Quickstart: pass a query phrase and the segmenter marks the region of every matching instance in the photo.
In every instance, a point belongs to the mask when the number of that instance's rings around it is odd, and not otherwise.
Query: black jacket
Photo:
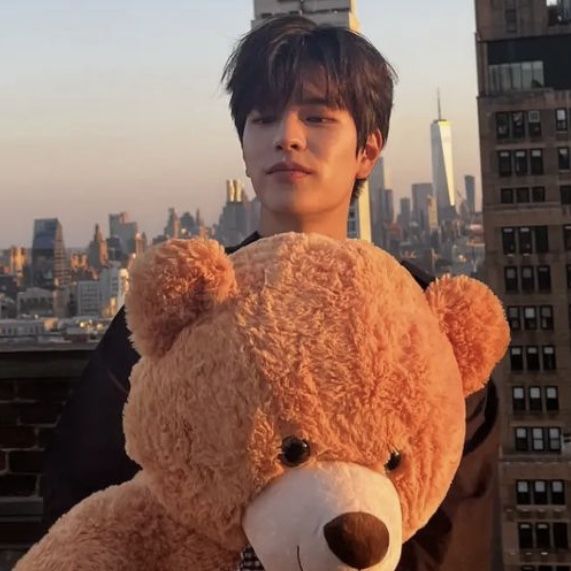
[[[93,354],[82,376],[64,409],[47,454],[43,486],[44,518],[46,529],[60,516],[89,495],[111,485],[126,482],[140,469],[125,453],[122,425],[122,411],[128,395],[130,371],[140,357],[130,343],[123,307],[118,313]],[[486,571],[491,565],[491,534],[498,446],[497,397],[494,385],[490,381],[488,388],[467,398],[467,435],[462,462],[446,499],[427,525],[404,545],[399,571]],[[433,278],[410,263],[402,263],[422,287],[426,288]],[[237,247],[226,249],[230,253],[258,239],[260,235],[254,234]]]

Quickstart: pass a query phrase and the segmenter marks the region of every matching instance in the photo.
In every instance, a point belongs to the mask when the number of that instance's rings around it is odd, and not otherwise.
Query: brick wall
[[[55,347],[9,348],[0,348],[0,571],[10,569],[13,561],[41,535],[41,475],[43,467],[44,451],[59,417],[63,406],[75,382],[79,378],[93,347],[64,345]]]

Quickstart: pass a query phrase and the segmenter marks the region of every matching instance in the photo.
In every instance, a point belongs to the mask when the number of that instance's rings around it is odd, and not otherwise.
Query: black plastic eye
[[[396,451],[392,452],[389,459],[385,465],[385,469],[388,471],[393,471],[397,469],[400,465],[402,459],[400,453]]]
[[[284,439],[282,443],[281,452],[279,459],[285,466],[292,467],[298,466],[306,462],[309,458],[311,454],[311,449],[309,444],[306,440],[293,436],[289,436]]]

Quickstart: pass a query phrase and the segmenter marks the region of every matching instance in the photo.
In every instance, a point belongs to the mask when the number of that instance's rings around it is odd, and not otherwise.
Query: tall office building
[[[504,571],[570,571],[571,565],[569,546],[571,458],[568,447],[571,419],[570,351],[571,299],[571,176],[570,165],[571,61],[571,6],[569,0],[475,0],[477,26],[478,96],[487,281],[504,301],[513,336],[508,356],[494,374],[501,393],[500,512]]]
[[[405,230],[409,227],[411,220],[411,199],[408,197],[404,197],[400,199],[400,209],[399,222]]]
[[[471,175],[465,175],[464,179],[465,181],[465,189],[466,201],[469,213],[473,215],[476,211],[475,190],[475,177]]]
[[[444,221],[453,218],[456,213],[456,194],[454,184],[454,176],[452,146],[452,140],[451,123],[442,117],[440,94],[438,96],[438,119],[431,124],[431,145],[432,165],[433,185],[437,203],[439,221]]]
[[[411,190],[412,198],[412,218],[419,226],[422,231],[426,231],[428,228],[428,217],[427,204],[428,198],[433,196],[434,193],[432,183],[414,183]]]
[[[96,224],[93,239],[88,246],[88,252],[87,254],[89,267],[99,271],[107,264],[108,260],[107,244],[101,232],[99,224]]]
[[[235,245],[240,243],[247,237],[250,232],[251,224],[250,225],[251,206],[241,182],[238,179],[226,180],[226,202],[220,215],[216,231],[216,239],[221,243],[227,246]]]
[[[135,252],[138,232],[138,226],[137,222],[130,222],[128,219],[128,214],[125,212],[121,212],[117,214],[109,214],[109,237],[120,246],[121,251],[121,255],[125,256]]]
[[[298,14],[303,15],[319,24],[331,24],[346,27],[354,31],[359,31],[360,26],[356,13],[356,0],[254,0],[254,19],[251,27],[257,26],[266,19],[280,14]],[[348,219],[347,234],[349,238],[359,238],[366,241],[372,241],[371,216],[369,193],[369,183],[365,182],[359,197],[351,206]]]
[[[69,266],[63,238],[63,227],[57,218],[51,219],[35,219],[34,224],[31,263],[31,282],[33,286],[52,290],[67,285],[69,278]]]

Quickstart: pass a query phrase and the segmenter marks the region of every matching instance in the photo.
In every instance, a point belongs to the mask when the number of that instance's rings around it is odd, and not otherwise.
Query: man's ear
[[[159,357],[166,353],[180,332],[214,307],[237,293],[237,285],[232,262],[218,242],[202,238],[188,240],[171,240],[152,248],[134,262],[130,274],[130,282],[125,304],[127,321],[134,347],[142,356]]]
[[[359,152],[358,160],[359,162],[356,179],[367,179],[372,171],[375,164],[379,158],[384,145],[384,141],[380,129],[377,129],[367,137],[364,147]]]

